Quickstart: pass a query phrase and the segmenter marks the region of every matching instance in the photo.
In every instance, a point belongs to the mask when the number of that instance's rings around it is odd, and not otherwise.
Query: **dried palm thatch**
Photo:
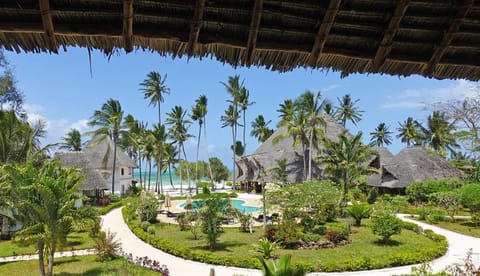
[[[114,150],[114,144],[112,140],[107,136],[102,137],[98,136],[91,140],[87,145],[84,150],[85,153],[91,162],[92,167],[99,169],[107,170],[108,172],[113,168]],[[121,149],[117,147],[116,167],[135,168],[138,166],[127,156],[124,153]]]
[[[62,166],[67,167],[74,167],[79,169],[85,174],[85,178],[83,180],[79,185],[79,190],[81,191],[104,190],[109,189],[109,186],[104,177],[103,178],[99,171],[93,168],[90,161],[87,156],[84,152],[57,152],[54,157],[59,160]]]
[[[422,182],[428,180],[437,180],[451,178],[463,178],[463,172],[455,168],[447,161],[435,153],[429,153],[424,147],[418,146],[412,146],[404,149],[395,156],[384,163],[382,167],[382,173],[370,176],[367,182],[370,186],[389,188],[404,188],[415,182]]]
[[[312,0],[294,1],[238,0],[155,1],[147,0],[50,0],[26,1],[6,0],[0,3],[0,46],[12,51],[41,52],[56,52],[69,46],[77,46],[98,49],[109,55],[124,49],[127,53],[136,49],[155,51],[162,55],[171,54],[174,58],[185,55],[189,57],[212,57],[235,66],[264,66],[271,70],[286,71],[299,67],[324,68],[342,72],[343,76],[353,73],[382,73],[405,76],[415,74],[441,79],[450,78],[480,79],[480,1],[468,0],[338,0],[322,1]]]
[[[288,135],[288,131],[287,127],[280,127],[251,155],[236,158],[235,162],[238,168],[237,177],[237,181],[258,181],[263,180],[267,182],[275,182],[273,170],[277,165],[277,161],[284,159],[288,160],[286,170],[288,182],[293,183],[298,183],[304,181],[303,151],[301,145],[294,145],[294,141],[292,137]],[[346,130],[340,125],[329,115],[322,114],[326,122],[325,137],[331,140],[338,141],[338,136]],[[319,164],[312,162],[312,179],[319,179],[323,177],[323,167]],[[279,136],[283,136],[283,139],[278,139]],[[312,158],[315,159],[315,152]],[[308,149],[306,155],[308,158]]]

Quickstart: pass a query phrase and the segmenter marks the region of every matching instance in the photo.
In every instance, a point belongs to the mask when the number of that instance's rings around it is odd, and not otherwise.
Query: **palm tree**
[[[277,127],[278,127],[286,125],[292,120],[294,112],[294,102],[290,99],[288,99],[283,101],[283,103],[279,105],[281,107],[276,111],[280,113],[279,117],[280,119],[279,124],[278,122]]]
[[[81,177],[75,168],[63,169],[57,160],[45,163],[39,170],[30,162],[23,165],[9,165],[5,167],[7,174],[9,184],[16,186],[12,194],[14,206],[18,211],[18,220],[25,226],[16,235],[16,239],[27,240],[36,242],[39,259],[39,265],[40,275],[53,275],[54,255],[59,244],[64,243],[68,234],[72,229],[72,224],[74,220],[75,206],[75,202],[78,198],[78,187]],[[45,254],[47,261],[47,271],[45,274],[44,259]]]
[[[83,146],[81,135],[80,131],[76,129],[71,129],[62,139],[63,141],[60,146],[60,149],[65,149],[71,151],[81,151]]]
[[[385,145],[389,145],[392,143],[391,138],[392,131],[389,131],[389,127],[388,125],[387,127],[385,123],[380,123],[375,130],[375,131],[370,133],[371,137],[370,141],[371,141],[370,145],[375,146],[382,147]]]
[[[263,143],[264,142],[273,134],[274,130],[267,127],[271,123],[271,119],[267,122],[265,122],[263,115],[258,115],[255,119],[255,120],[251,122],[251,126],[252,130],[251,129],[250,135],[256,138],[257,138],[258,141]]]
[[[174,188],[172,177],[171,169],[173,165],[177,163],[179,159],[177,156],[179,153],[175,148],[175,146],[171,143],[166,143],[164,149],[164,154],[165,162],[167,166],[169,173],[169,178],[172,188]]]
[[[147,77],[140,85],[142,86],[141,90],[144,95],[144,99],[150,99],[149,105],[158,106],[158,123],[162,125],[161,116],[161,105],[164,101],[164,94],[170,94],[170,90],[165,83],[167,76],[166,74],[163,79],[159,73],[152,70],[147,76]]]
[[[146,130],[141,137],[141,155],[145,159],[148,166],[148,186],[147,191],[150,191],[151,177],[152,159],[154,158],[155,146],[154,147],[155,141],[155,137],[153,134],[152,130]],[[146,175],[144,178],[146,183],[147,181]],[[145,182],[144,187],[144,188],[147,186]]]
[[[236,171],[235,158],[236,138],[235,129],[238,124],[237,119],[238,121],[238,112],[233,105],[229,105],[227,109],[227,110],[224,111],[224,115],[221,116],[222,128],[227,127],[229,127],[228,126],[232,128],[232,144],[233,146],[232,151],[233,157],[232,155],[233,165],[233,187],[235,187],[236,181],[236,174],[235,176]]]
[[[114,99],[110,98],[107,102],[103,104],[100,110],[95,110],[93,115],[88,123],[89,126],[97,127],[99,128],[91,132],[95,136],[100,136],[100,139],[105,139],[106,136],[108,136],[113,140],[114,146],[113,152],[114,156],[113,158],[112,179],[112,194],[114,193],[115,175],[116,166],[117,150],[117,144],[119,137],[121,129],[123,118],[123,111],[119,101]]]
[[[178,146],[178,150],[179,154],[183,153],[186,163],[188,161],[184,147],[184,143],[192,136],[188,132],[188,127],[192,122],[189,120],[185,119],[187,111],[180,106],[176,106],[172,108],[171,112],[167,113],[166,124],[171,126],[169,130],[171,137]],[[187,170],[188,187],[191,191],[190,182],[189,170]],[[183,190],[180,191],[183,192]]]
[[[268,261],[261,257],[259,257],[262,266],[263,276],[301,276],[306,275],[306,271],[302,268],[298,266],[293,266],[291,263],[291,255],[286,255],[282,256],[279,260],[274,260],[270,259]]]
[[[249,99],[249,90],[244,87],[242,87],[239,92],[238,97],[238,104],[241,109],[242,109],[243,119],[243,144],[244,152],[246,149],[246,144],[245,140],[246,134],[246,112],[247,108],[255,103],[254,101],[250,102]]]
[[[201,95],[195,102],[195,104],[192,108],[192,113],[190,114],[190,118],[194,121],[198,121],[199,128],[197,142],[196,154],[195,175],[195,179],[199,179],[198,174],[199,149],[200,145],[201,135],[202,125],[203,127],[205,117],[207,112],[207,98],[205,95]],[[196,185],[196,194],[198,194],[198,182]]]
[[[335,182],[341,187],[342,198],[340,204],[341,210],[346,206],[347,202],[348,189],[354,184],[355,179],[362,175],[368,175],[377,171],[366,165],[366,161],[374,155],[375,151],[370,147],[363,145],[362,140],[362,133],[360,132],[356,135],[350,138],[346,131],[338,136],[338,141],[334,141],[324,138],[323,143],[324,143],[323,154],[319,159],[325,166],[325,171],[331,178]]]
[[[342,99],[337,98],[339,102],[339,106],[336,111],[336,117],[340,122],[343,127],[346,127],[346,121],[351,121],[355,126],[361,119],[361,113],[363,113],[363,111],[359,110],[358,107],[354,106],[360,101],[358,99],[352,102],[352,100],[350,94],[347,94],[342,97]]]
[[[165,125],[155,124],[153,127],[152,133],[155,139],[153,144],[154,148],[154,153],[153,155],[156,162],[157,171],[157,175],[155,188],[155,192],[159,192],[159,185],[160,187],[160,193],[163,194],[163,185],[162,174],[164,166],[163,162],[164,156],[164,149],[168,135],[165,129]]]
[[[427,117],[427,127],[419,126],[423,134],[425,143],[427,144],[441,155],[445,157],[448,149],[449,153],[455,153],[455,148],[458,148],[459,146],[455,139],[454,130],[455,132],[455,127],[454,123],[450,123],[443,112],[435,111]]]
[[[402,124],[403,123],[398,122],[399,126],[396,130],[400,133],[396,135],[397,138],[401,138],[401,142],[406,143],[408,147],[409,146],[413,143],[417,143],[419,140],[420,136],[418,128],[417,129],[418,122],[413,119],[412,117],[408,117],[406,121]]]

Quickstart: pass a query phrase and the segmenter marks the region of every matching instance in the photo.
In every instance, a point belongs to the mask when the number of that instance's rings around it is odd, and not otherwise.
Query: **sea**
[[[163,173],[161,176],[163,187],[167,189],[171,188],[178,189],[187,189],[190,187],[195,187],[195,181],[193,180],[187,181],[189,180],[181,180],[179,176],[175,175],[175,173],[172,169],[172,176],[171,176],[173,188],[170,182],[170,174],[167,172]],[[154,187],[157,180],[157,171],[151,171],[150,178],[150,187]],[[148,169],[146,172],[142,170],[142,180],[148,187],[149,178]],[[140,181],[140,174],[139,170],[135,170],[133,177],[135,180]],[[207,178],[202,178],[200,181],[208,182],[211,181]],[[224,183],[216,183],[216,187],[223,186]]]

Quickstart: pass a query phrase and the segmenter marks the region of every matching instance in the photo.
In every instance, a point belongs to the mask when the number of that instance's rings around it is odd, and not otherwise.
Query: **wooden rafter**
[[[189,36],[187,48],[187,52],[189,56],[192,56],[194,52],[195,46],[198,40],[199,35],[202,23],[206,0],[197,0],[195,6],[194,15],[191,23]]]
[[[49,44],[49,50],[53,52],[57,53],[57,44],[55,38],[54,26],[53,24],[52,17],[49,0],[39,0],[40,13],[41,13],[42,20],[44,32]]]
[[[317,33],[310,55],[308,62],[309,66],[315,66],[318,59],[323,50],[327,37],[333,24],[338,11],[340,6],[341,0],[331,0],[323,18],[320,26]]]
[[[251,20],[250,23],[249,32],[246,50],[246,61],[248,65],[252,64],[253,60],[253,53],[256,47],[257,40],[263,9],[263,0],[256,0],[253,7]]]
[[[133,11],[133,0],[124,0],[123,3],[123,27],[122,34],[124,41],[124,48],[127,53],[132,51],[133,49],[133,16],[134,18]]]
[[[423,74],[429,75],[435,71],[436,66],[443,56],[451,42],[455,34],[459,29],[463,21],[463,20],[474,4],[474,0],[464,0],[457,12],[454,18],[452,19],[448,29],[444,34],[442,39],[439,45],[435,49],[429,61],[424,68]]]
[[[384,62],[386,58],[390,52],[392,48],[393,40],[399,28],[400,23],[403,17],[409,6],[410,0],[402,0],[398,2],[393,14],[386,29],[385,30],[384,35],[380,43],[373,60],[372,69],[374,71],[378,71],[380,67]]]

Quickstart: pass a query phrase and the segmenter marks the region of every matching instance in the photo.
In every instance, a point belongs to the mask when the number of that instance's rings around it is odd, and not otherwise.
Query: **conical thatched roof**
[[[89,159],[92,163],[92,167],[99,169],[107,170],[111,170],[113,168],[114,150],[114,142],[107,136],[102,137],[94,137],[87,145],[84,150],[85,153]],[[117,146],[116,166],[119,167],[135,168],[138,166]]]
[[[382,165],[382,173],[380,174],[373,175],[368,179],[367,183],[372,186],[391,188],[404,188],[413,183],[425,181],[430,179],[435,180],[451,178],[462,178],[463,174],[461,171],[455,168],[446,160],[441,157],[437,154],[432,152],[428,152],[423,146],[412,146],[404,149],[395,156]]]
[[[0,8],[0,47],[19,52],[56,52],[75,46],[98,49],[109,55],[123,51],[130,52],[136,49],[154,51],[162,55],[197,57],[212,57],[235,66],[264,66],[269,69],[283,71],[299,67],[324,68],[339,71],[344,75],[355,73],[383,73],[402,76],[415,74],[442,79],[451,78],[480,79],[480,1],[424,0],[420,1],[398,0],[325,1],[311,0],[294,1],[258,0],[187,1],[107,0],[66,0],[14,1],[2,1]]]
[[[293,183],[297,183],[304,180],[303,165],[303,154],[301,145],[294,146],[293,138],[289,135],[287,127],[280,127],[263,143],[259,147],[253,154],[246,156],[236,158],[237,170],[237,180],[242,181],[259,181],[262,169],[266,173],[265,182],[274,182],[272,169],[277,167],[277,161],[283,159],[287,159],[287,164],[288,182]],[[338,140],[338,136],[346,130],[340,125],[329,115],[323,114],[326,124],[325,136],[329,139],[334,140]],[[323,176],[322,167],[313,162],[312,167],[312,178],[317,179]],[[285,137],[282,139],[278,139],[279,136]]]
[[[94,169],[90,161],[84,152],[57,152],[54,157],[59,160],[62,166],[67,167],[74,167],[80,169],[85,174],[85,178],[79,185],[79,190],[83,191],[99,189],[100,190],[109,188],[109,186],[105,179],[98,170]]]
[[[377,169],[379,169],[384,165],[389,163],[390,161],[394,156],[386,147],[373,147],[373,149],[376,153],[377,155],[372,156],[370,160],[367,161],[368,165]]]

